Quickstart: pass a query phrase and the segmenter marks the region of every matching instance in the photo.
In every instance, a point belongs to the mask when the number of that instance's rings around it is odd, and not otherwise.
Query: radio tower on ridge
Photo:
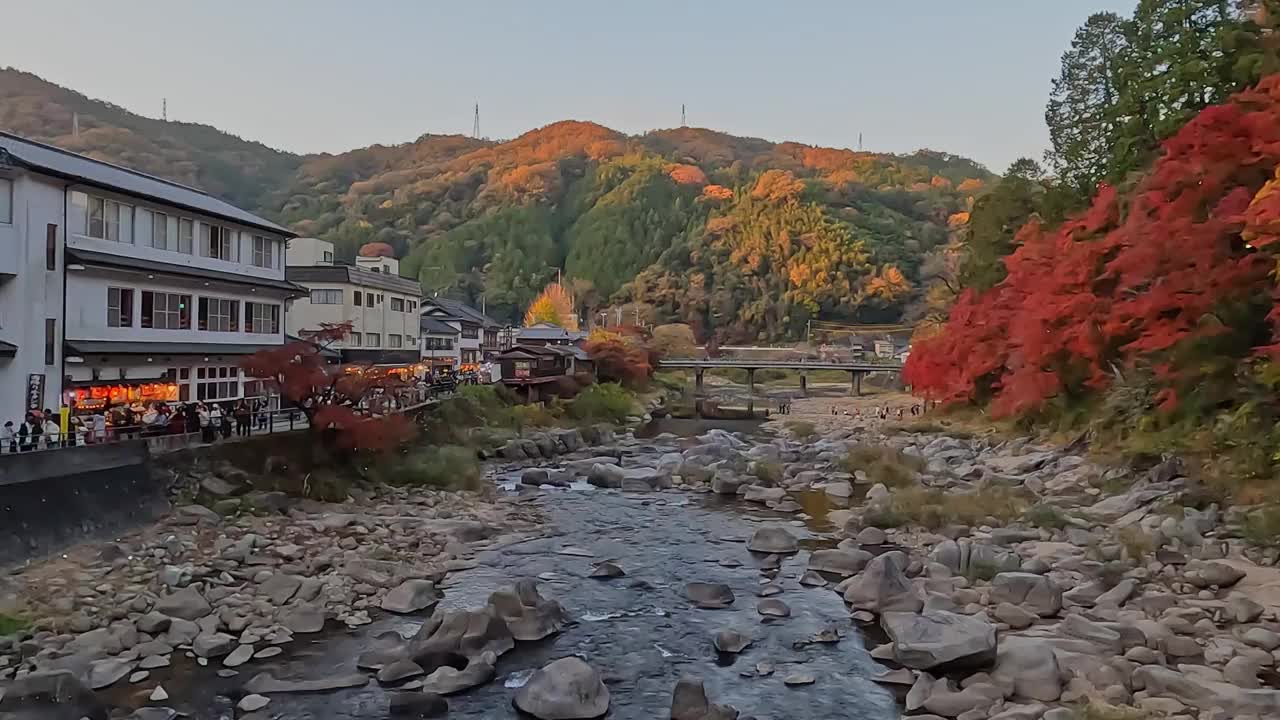
[[[162,120],[167,121],[167,98],[162,98]]]
[[[686,118],[686,106],[682,102],[681,111],[681,121],[680,123],[681,127],[685,127],[687,125]]]
[[[477,102],[474,107],[473,133],[473,137],[478,139],[480,136],[480,121],[479,106]]]

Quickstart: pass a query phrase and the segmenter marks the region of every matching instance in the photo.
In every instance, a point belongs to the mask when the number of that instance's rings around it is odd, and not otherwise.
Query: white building
[[[309,290],[308,295],[293,302],[287,320],[288,334],[300,337],[324,324],[350,323],[352,327],[348,336],[334,347],[341,352],[341,361],[401,366],[417,364],[420,360],[419,283],[399,276],[398,259],[387,257],[360,257],[356,266],[333,263],[333,243],[315,238],[296,238],[288,243],[286,279]]]
[[[80,408],[150,400],[234,399],[258,392],[256,386],[248,388],[236,364],[246,355],[284,342],[285,304],[299,289],[284,279],[284,246],[292,232],[195,189],[0,132],[0,419],[20,418],[25,411],[74,403]]]
[[[423,298],[421,314],[454,324],[460,328],[460,363],[466,369],[477,369],[480,363],[491,360],[498,352],[511,345],[510,330],[481,311],[460,301],[441,297]]]

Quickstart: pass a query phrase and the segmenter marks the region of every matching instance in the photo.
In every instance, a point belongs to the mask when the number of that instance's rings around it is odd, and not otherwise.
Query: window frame
[[[403,347],[403,337],[399,334],[387,334],[387,347],[393,349],[399,349]]]
[[[246,301],[244,305],[244,321],[243,326],[244,332],[251,334],[268,335],[280,334],[280,304]],[[266,323],[266,329],[259,329],[261,323]],[[260,316],[259,309],[265,312]]]
[[[13,208],[14,186],[15,184],[11,178],[0,177],[0,224],[9,225],[13,224]]]
[[[163,330],[191,330],[191,306],[192,298],[190,294],[159,291],[143,290],[141,296],[140,327],[144,329]],[[158,318],[165,318],[163,325],[157,326]],[[163,303],[156,302],[160,298],[165,298]],[[150,313],[145,312],[149,303]],[[173,325],[175,317],[177,325]]]
[[[390,301],[390,310],[394,312],[405,312],[405,301],[401,298],[392,297]],[[398,303],[399,307],[396,307]]]
[[[215,297],[201,296],[198,303],[198,329],[205,332],[239,332],[240,301],[235,299]]]
[[[130,328],[135,327],[134,320],[134,288],[113,287],[109,286],[107,290],[107,327],[124,328]],[[115,297],[113,302],[113,292]]]
[[[370,348],[377,348],[381,346],[381,333],[365,332],[365,347]]]
[[[338,305],[342,304],[343,298],[343,293],[341,289],[323,288],[315,288],[310,290],[309,302],[314,305]],[[330,298],[327,300],[317,298]]]
[[[251,260],[253,266],[265,269],[274,269],[274,247],[275,241],[265,236],[259,235],[252,235],[252,256]]]

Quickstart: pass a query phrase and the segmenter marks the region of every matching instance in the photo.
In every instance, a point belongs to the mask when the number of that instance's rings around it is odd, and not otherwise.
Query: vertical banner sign
[[[43,400],[45,378],[45,374],[32,373],[28,376],[27,399],[27,405],[26,410],[31,411],[40,410]]]

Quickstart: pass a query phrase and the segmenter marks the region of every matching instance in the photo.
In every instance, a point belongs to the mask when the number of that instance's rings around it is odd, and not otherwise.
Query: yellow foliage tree
[[[524,318],[524,326],[530,326],[542,323],[552,324],[567,330],[578,330],[579,326],[573,298],[571,293],[561,285],[553,282],[549,284],[529,305]]]

